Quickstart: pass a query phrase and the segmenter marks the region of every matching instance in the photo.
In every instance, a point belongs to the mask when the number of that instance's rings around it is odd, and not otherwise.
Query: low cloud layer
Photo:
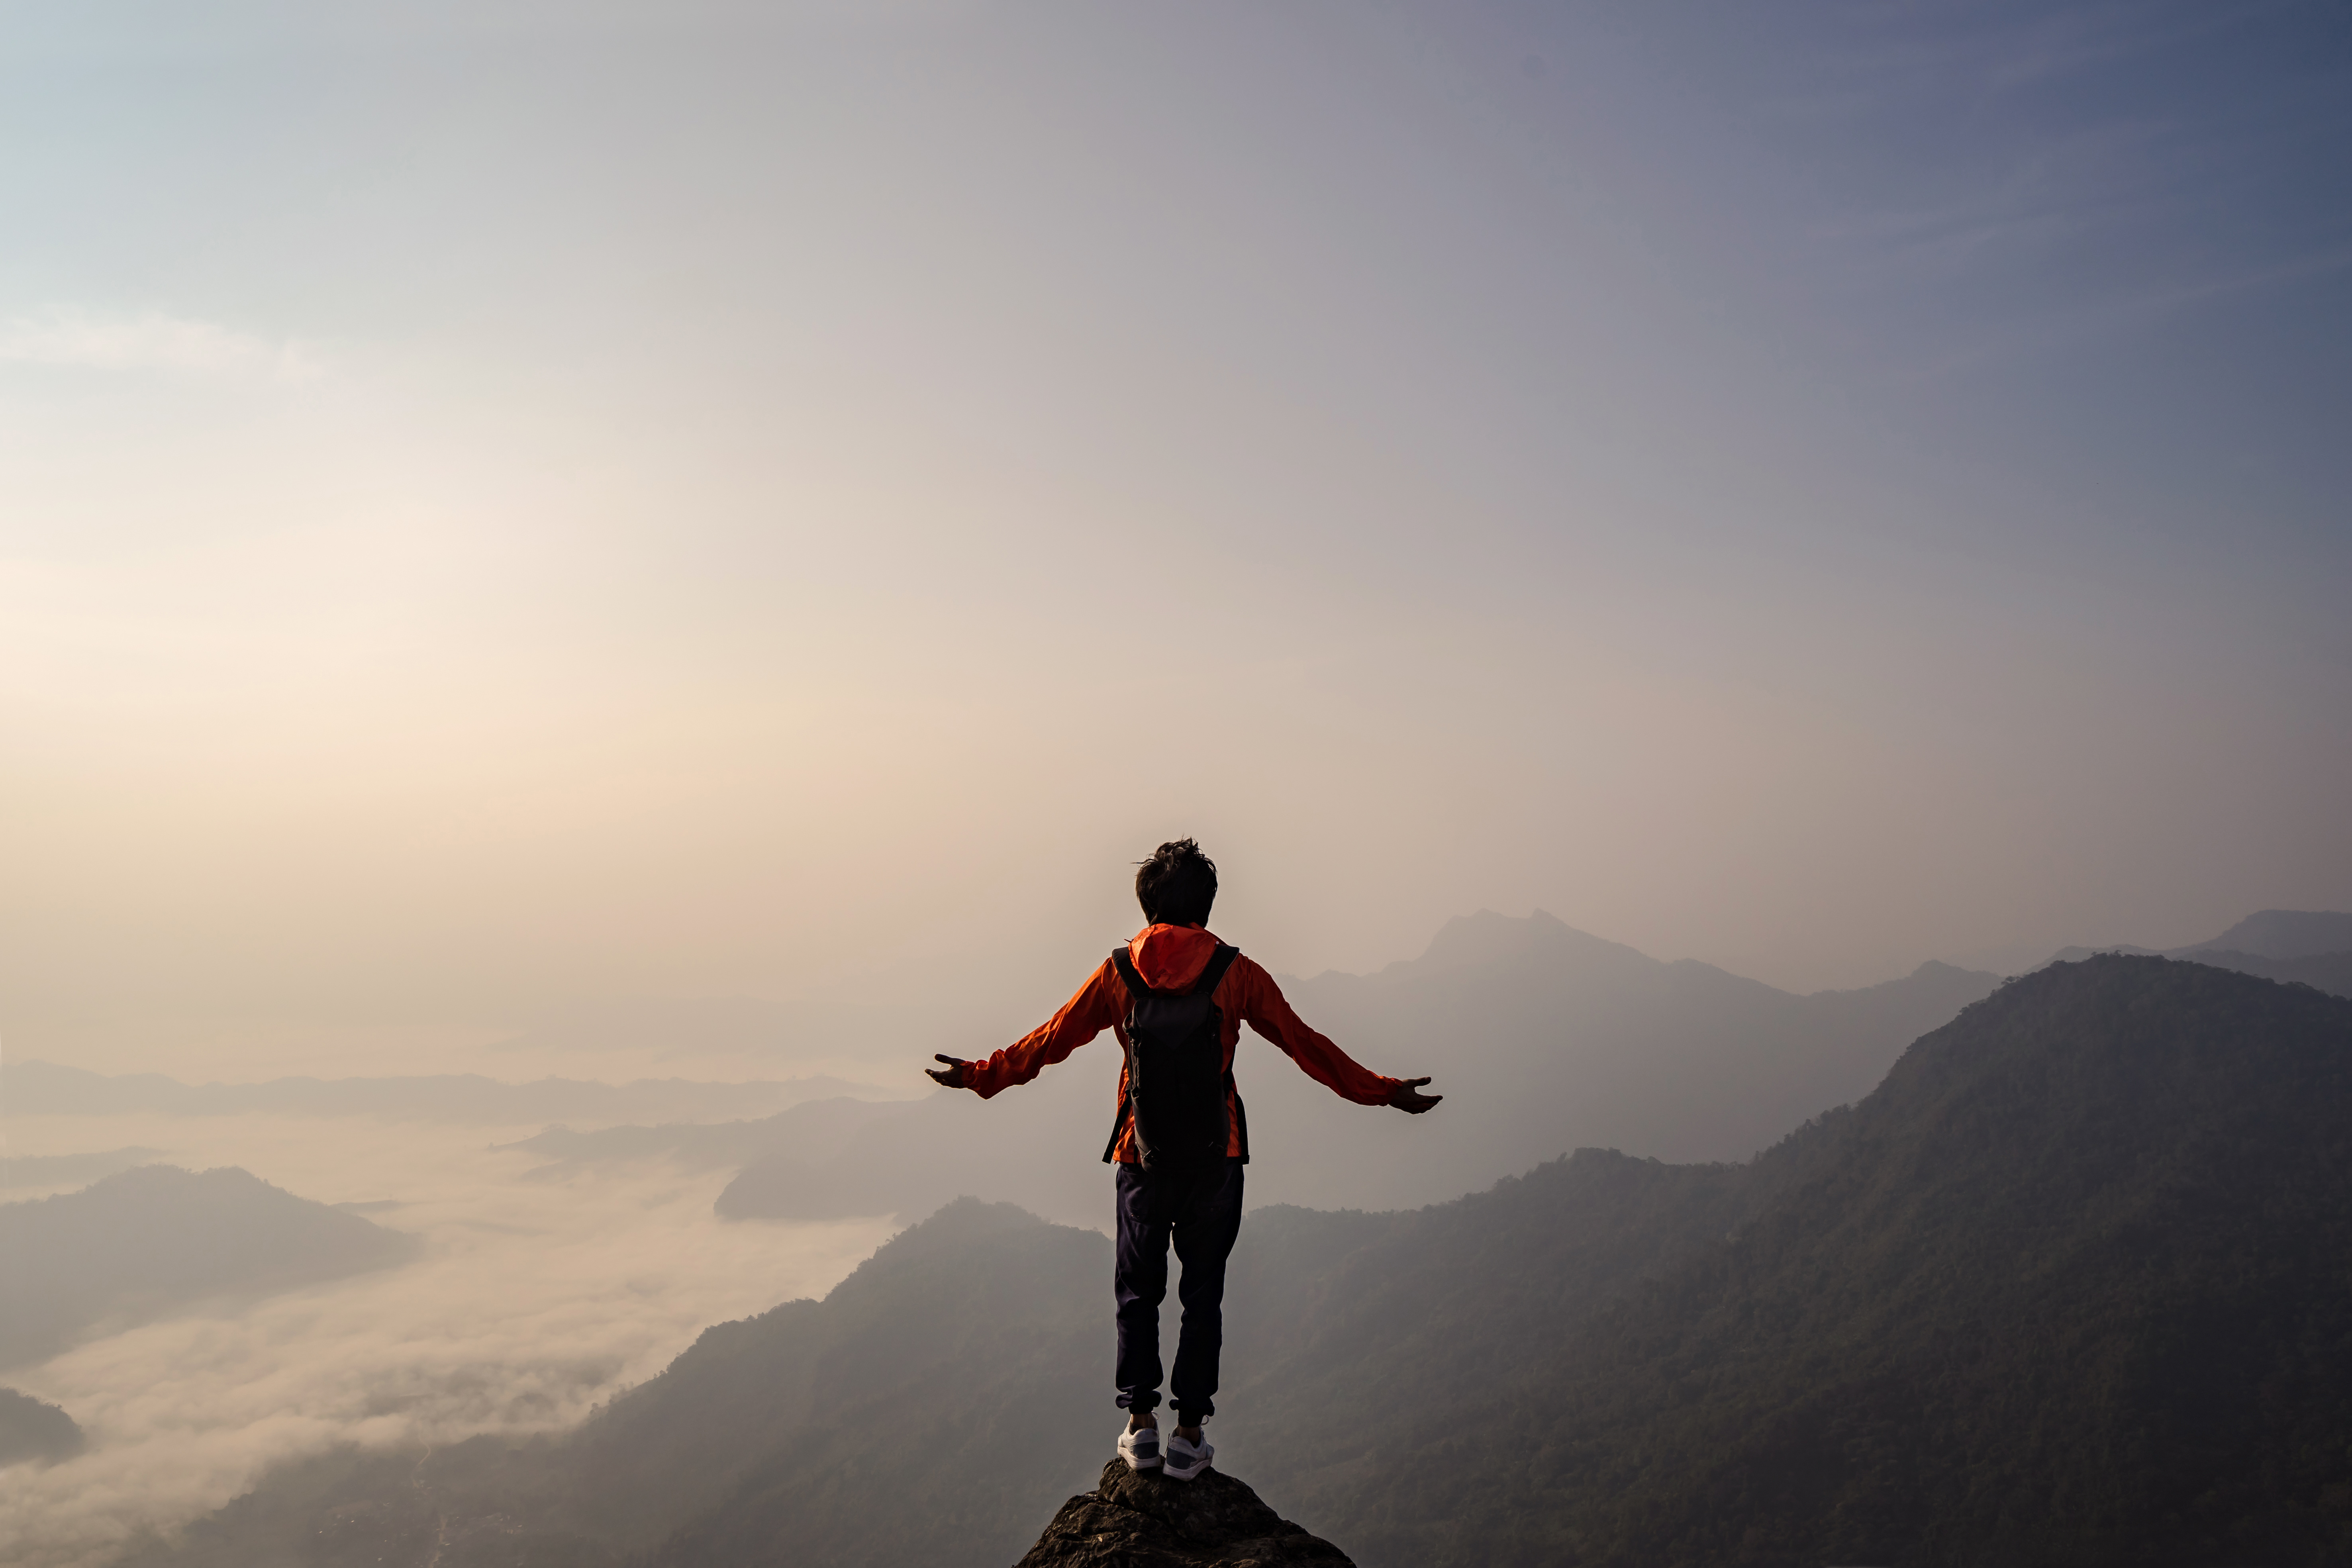
[[[89,1451],[61,1465],[0,1469],[0,1559],[25,1568],[92,1568],[142,1528],[172,1528],[237,1495],[269,1464],[341,1443],[449,1442],[480,1431],[517,1433],[561,1426],[662,1366],[708,1325],[828,1289],[890,1232],[886,1219],[801,1225],[723,1225],[709,1207],[725,1173],[685,1175],[657,1165],[583,1173],[562,1182],[522,1182],[529,1157],[488,1152],[487,1144],[531,1131],[254,1117],[165,1125],[136,1119],[12,1120],[10,1145],[26,1152],[67,1152],[61,1139],[100,1146],[166,1145],[184,1164],[237,1163],[296,1193],[331,1202],[394,1204],[369,1217],[425,1238],[425,1257],[410,1266],[251,1302],[220,1301],[210,1310],[99,1339],[10,1377],[23,1390],[63,1405],[89,1433]]]

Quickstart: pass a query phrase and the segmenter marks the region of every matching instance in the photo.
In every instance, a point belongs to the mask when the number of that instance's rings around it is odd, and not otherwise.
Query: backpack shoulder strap
[[[1152,994],[1134,967],[1129,949],[1124,944],[1112,950],[1111,958],[1114,966],[1133,999],[1148,997]],[[1102,1158],[1105,1163],[1113,1163],[1116,1150],[1129,1122],[1129,1111],[1127,1096],[1122,1092]]]
[[[1142,998],[1151,994],[1151,989],[1143,980],[1134,965],[1129,950],[1124,944],[1113,950],[1111,957],[1118,973],[1132,997]]]
[[[1220,944],[1213,952],[1210,961],[1193,984],[1192,994],[1212,994],[1234,961],[1240,956],[1238,949],[1229,944]]]

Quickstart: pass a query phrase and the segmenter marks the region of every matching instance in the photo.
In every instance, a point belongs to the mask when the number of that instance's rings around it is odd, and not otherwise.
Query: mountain
[[[1389,1208],[1442,1200],[1586,1145],[1674,1161],[1745,1160],[1808,1118],[1867,1095],[1910,1043],[1994,989],[1998,977],[1929,963],[1905,978],[1861,990],[1796,995],[1695,961],[1660,962],[1538,913],[1521,921],[1485,912],[1449,922],[1421,958],[1362,976],[1330,973],[1284,986],[1300,1015],[1368,1064],[1397,1076],[1433,1075],[1447,1101],[1428,1116],[1362,1115],[1298,1073],[1269,1047],[1252,1050],[1244,1081],[1254,1145],[1253,1182],[1264,1198],[1324,1208]]]
[[[2163,954],[2128,945],[2106,948],[2070,947],[2060,951],[2048,963],[2078,963],[2093,957],[2106,955],[2173,957],[2284,983],[2303,984],[2336,995],[2352,997],[2352,952],[2327,952],[2288,958],[2279,958],[2201,944]]]
[[[2352,913],[2276,910],[2258,911],[2217,937],[2160,954],[2280,981],[2307,984],[2335,995],[2352,997]],[[2156,956],[2154,950],[2127,946],[2103,948],[2072,947],[2061,950],[2049,963],[2078,962],[2102,952]]]
[[[61,1408],[8,1388],[0,1388],[0,1468],[26,1461],[53,1461],[72,1457],[84,1447],[84,1436],[77,1423]]]
[[[2341,1446],[2352,1390],[2352,1004],[2201,965],[2116,957],[2056,967],[2011,984],[1916,1044],[1873,1096],[1802,1131],[1733,1177],[1739,1216],[1703,1244],[1676,1171],[1586,1155],[1461,1206],[1410,1217],[1334,1271],[1309,1313],[1228,1315],[1276,1326],[1246,1353],[1271,1440],[1234,1451],[1286,1510],[1328,1521],[1363,1562],[1687,1562],[1778,1563],[2337,1562],[2352,1550],[2352,1454]],[[1646,1201],[1685,1217],[1686,1241],[1641,1270],[1561,1258],[1562,1217],[1629,1215]],[[1318,1452],[1309,1434],[1377,1422],[1362,1441]],[[1384,1369],[1376,1389],[1334,1373],[1370,1363]]]
[[[1369,1568],[1432,1563],[2059,1564],[2342,1563],[2352,1550],[2352,1003],[2201,964],[2109,956],[2018,979],[1916,1043],[1861,1104],[1818,1118],[1748,1163],[1678,1165],[1589,1149],[1456,1202],[1406,1213],[1253,1212],[1232,1263],[1218,1464]],[[1108,1240],[968,1201],[899,1236],[829,1297],[710,1330],[667,1372],[561,1439],[321,1458],[289,1469],[141,1563],[178,1568],[262,1561],[691,1564],[719,1568],[792,1557],[840,1563],[1003,1564],[1051,1507],[1101,1464],[1117,1428],[1108,1396]],[[343,1529],[348,1556],[313,1545]]]
[[[0,1159],[0,1189],[84,1184],[162,1157],[163,1151],[142,1147],[128,1147],[110,1151],[80,1153]]]
[[[2337,996],[2352,997],[2352,951],[2281,958],[2229,950],[2200,948],[2189,955],[2195,962],[2284,983],[2303,984]]]
[[[65,1349],[87,1329],[151,1321],[206,1297],[265,1293],[403,1261],[414,1253],[415,1239],[287,1193],[240,1170],[226,1167],[197,1173],[168,1165],[145,1165],[106,1178],[77,1193],[0,1205],[0,1366],[37,1362]]]
[[[1113,1042],[1108,1051],[1083,1051],[1027,1086],[984,1102],[963,1090],[941,1090],[925,1100],[893,1106],[831,1147],[772,1148],[746,1164],[715,1201],[716,1212],[732,1219],[820,1219],[859,1215],[922,1215],[961,1193],[1012,1203],[1065,1223],[1094,1226],[1109,1223],[1109,1172],[1097,1161],[1116,1093],[1119,1057]]]
[[[292,1077],[252,1084],[185,1084],[161,1074],[109,1075],[31,1059],[0,1067],[0,1087],[13,1115],[105,1115],[134,1113],[198,1116],[259,1112],[320,1116],[367,1115],[483,1124],[583,1121],[605,1124],[656,1118],[696,1121],[781,1110],[807,1100],[856,1093],[878,1095],[883,1091],[829,1077],[729,1083],[646,1079],[619,1085],[551,1078],[515,1085],[472,1074],[333,1079]]]
[[[1030,1545],[1040,1522],[1097,1474],[1118,1426],[1107,1375],[1108,1240],[1097,1233],[1048,1226],[1018,1210],[963,1199],[886,1245],[822,1301],[790,1301],[760,1317],[710,1328],[661,1375],[619,1397],[562,1442],[509,1445],[485,1438],[430,1452],[337,1453],[289,1468],[172,1542],[150,1542],[125,1561],[185,1568],[243,1568],[256,1561],[458,1567],[524,1562],[551,1568],[765,1562],[787,1541],[794,1559],[836,1564],[1010,1563]]]
[[[2107,946],[2074,945],[2060,950],[2038,967],[2046,967],[2050,964],[2080,963],[2095,957],[2112,955],[2144,957],[2158,957],[2167,955],[2158,951],[2127,944],[2117,944]]]
[[[1909,1042],[1993,989],[1997,977],[1935,963],[1877,987],[1800,996],[1694,962],[1663,963],[1538,914],[1522,921],[1485,913],[1450,921],[1422,957],[1366,976],[1332,973],[1283,984],[1301,1016],[1367,1065],[1396,1076],[1432,1075],[1446,1103],[1419,1119],[1340,1101],[1248,1029],[1235,1061],[1251,1136],[1254,1201],[1381,1209],[1440,1201],[1583,1145],[1606,1145],[1675,1160],[1744,1159],[1805,1119],[1866,1094]],[[718,1201],[730,1217],[821,1218],[848,1214],[922,1213],[962,1191],[1017,1204],[1055,1219],[1098,1226],[1108,1214],[1108,1180],[1096,1160],[1115,1112],[1118,1047],[1108,1033],[1033,1082],[983,1103],[958,1090],[903,1106],[825,1157],[781,1149],[754,1159]]]
[[[2273,960],[2291,960],[2326,954],[2352,952],[2352,912],[2269,910],[2251,915],[2217,937],[2187,949],[2176,950],[2168,956],[2189,957],[2210,951],[2249,954]]]

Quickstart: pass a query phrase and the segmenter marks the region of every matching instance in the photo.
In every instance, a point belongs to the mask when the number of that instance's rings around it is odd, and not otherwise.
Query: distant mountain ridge
[[[1538,913],[1521,920],[1484,911],[1446,922],[1422,955],[1364,975],[1332,973],[1283,983],[1302,1016],[1370,1066],[1399,1075],[1428,1071],[1448,1101],[1435,1115],[1409,1122],[1340,1103],[1247,1031],[1235,1067],[1252,1129],[1254,1198],[1327,1208],[1412,1206],[1482,1186],[1577,1146],[1607,1146],[1672,1160],[1742,1159],[1797,1122],[1866,1094],[1909,1042],[1992,990],[1996,976],[1931,962],[1902,979],[1859,990],[1798,996],[1695,961],[1663,962]],[[739,1168],[717,1208],[730,1218],[820,1219],[856,1214],[924,1213],[964,1189],[1071,1223],[1101,1224],[1101,1173],[1087,1157],[1095,1126],[1108,1126],[1118,1066],[1116,1043],[1106,1036],[1039,1078],[983,1105],[955,1092],[887,1105],[824,1098],[765,1117],[715,1123],[633,1124],[584,1132],[556,1127],[517,1146],[551,1158],[550,1176],[583,1162],[660,1155],[694,1166]],[[2200,962],[2352,994],[2352,954],[2278,959],[2226,952],[2204,942],[2188,951]],[[2310,946],[2344,918],[2267,910],[2231,929],[2273,943]]]
[[[697,1121],[779,1110],[804,1100],[859,1092],[878,1095],[884,1091],[828,1076],[722,1084],[669,1078],[615,1084],[553,1078],[513,1084],[473,1074],[329,1079],[290,1077],[247,1084],[188,1084],[160,1074],[107,1075],[36,1059],[0,1066],[0,1079],[11,1113],[21,1115],[111,1115],[133,1113],[197,1116],[272,1113],[321,1116],[375,1115],[483,1124],[541,1121],[605,1123],[658,1118]]]
[[[2352,952],[2322,953],[2284,959],[2241,952],[2200,947],[2192,952],[2174,955],[2190,961],[2284,983],[2301,984],[2337,996],[2352,997]]]
[[[1589,1149],[1454,1203],[1399,1214],[1254,1211],[1233,1260],[1219,1455],[1276,1509],[1373,1568],[1453,1563],[1817,1567],[1825,1563],[2167,1567],[2346,1562],[2352,1538],[2352,1003],[2200,964],[2112,956],[2017,979],[1913,1046],[1869,1098],[1800,1129],[1748,1164],[1672,1165]],[[1084,1488],[1110,1442],[1104,1237],[966,1200],[899,1236],[827,1298],[710,1329],[668,1369],[561,1441],[321,1458],[287,1469],[138,1564],[193,1568],[290,1560],[425,1568],[453,1542],[482,1542],[502,1563],[741,1568],[787,1556],[854,1567],[1001,1568],[1058,1497]]]
[[[1268,1196],[1317,1207],[1388,1208],[1441,1200],[1583,1146],[1613,1147],[1672,1161],[1743,1160],[1809,1117],[1866,1095],[1912,1041],[1995,989],[1998,976],[1929,962],[1905,977],[1864,989],[1795,994],[1694,960],[1662,961],[1570,927],[1539,910],[1523,921],[1486,911],[1448,921],[1423,957],[1362,976],[1329,973],[1285,984],[1301,1016],[1383,1071],[1433,1074],[1448,1102],[1427,1118],[1335,1119],[1326,1091],[1277,1061],[1245,1081],[1254,1132],[1267,1127]]]
[[[2126,944],[2106,947],[2074,946],[2063,949],[2048,963],[2076,962],[2101,953],[2184,959],[2282,982],[2304,984],[2336,995],[2352,997],[2352,913],[2268,910],[2245,918],[2217,937],[2188,946],[2159,952]]]
[[[262,1293],[398,1263],[415,1255],[415,1238],[285,1192],[239,1169],[224,1167],[197,1173],[175,1166],[150,1164],[121,1172],[75,1193],[0,1206],[0,1367],[35,1362],[57,1353],[94,1324],[149,1321],[207,1297]]]
[[[2188,957],[2208,951],[2240,952],[2274,960],[2292,960],[2328,953],[2352,952],[2352,912],[2266,910],[2248,917],[2217,937],[2185,949],[2174,950],[2167,956]]]
[[[1998,977],[1933,963],[1879,987],[1798,996],[1696,962],[1664,963],[1538,913],[1523,920],[1485,912],[1447,922],[1423,955],[1364,976],[1332,973],[1282,983],[1300,1016],[1370,1068],[1397,1076],[1431,1074],[1446,1102],[1429,1116],[1410,1119],[1339,1100],[1250,1030],[1244,1031],[1234,1069],[1249,1122],[1253,1201],[1386,1209],[1441,1201],[1588,1143],[1675,1158],[1745,1158],[1806,1118],[1865,1095],[1909,1042],[1993,989]],[[950,1090],[873,1121],[829,1153],[777,1146],[747,1164],[718,1203],[730,1217],[819,1218],[857,1213],[924,1213],[962,1190],[1075,1223],[1102,1224],[1108,1200],[1097,1155],[1114,1113],[1119,1048],[1108,1033],[1034,1080],[985,1102]]]

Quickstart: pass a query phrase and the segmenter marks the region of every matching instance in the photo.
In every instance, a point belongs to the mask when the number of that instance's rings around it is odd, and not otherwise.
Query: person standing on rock
[[[1298,1018],[1265,969],[1204,929],[1218,888],[1214,863],[1189,838],[1163,844],[1139,867],[1135,884],[1147,928],[1112,953],[1052,1020],[979,1062],[938,1054],[934,1080],[987,1097],[1032,1079],[1109,1027],[1125,1048],[1117,1115],[1103,1158],[1116,1166],[1117,1405],[1130,1414],[1118,1449],[1136,1471],[1156,1468],[1181,1481],[1200,1475],[1214,1456],[1202,1431],[1217,1388],[1225,1263],[1238,1233],[1249,1141],[1232,1068],[1243,1021],[1281,1048],[1309,1076],[1349,1100],[1422,1114],[1443,1098],[1419,1092],[1430,1079],[1393,1079],[1370,1071]],[[1155,1412],[1162,1395],[1158,1313],[1167,1289],[1167,1255],[1171,1240],[1181,1265],[1181,1321],[1171,1388],[1178,1425],[1162,1449]]]

